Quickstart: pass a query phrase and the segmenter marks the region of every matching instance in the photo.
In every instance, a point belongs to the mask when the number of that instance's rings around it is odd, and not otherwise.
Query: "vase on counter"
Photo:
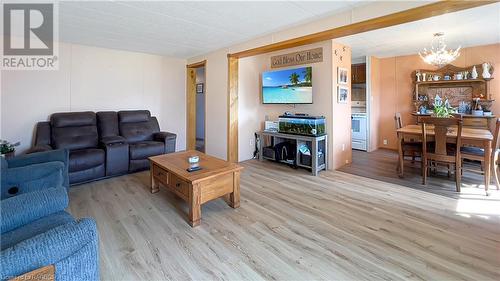
[[[482,76],[484,79],[488,79],[491,78],[490,69],[491,65],[488,63],[483,63],[482,65],[483,73],[482,71]]]
[[[478,74],[477,71],[476,66],[473,66],[471,73],[471,77],[472,79],[476,79],[478,78]]]
[[[458,109],[458,113],[466,114],[468,111],[468,104],[464,101],[460,101]]]

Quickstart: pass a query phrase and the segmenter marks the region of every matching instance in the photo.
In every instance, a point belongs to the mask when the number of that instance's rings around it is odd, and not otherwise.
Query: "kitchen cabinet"
[[[366,83],[366,64],[364,63],[362,64],[356,64],[352,65],[351,70],[352,75],[351,80],[353,84],[357,84]]]

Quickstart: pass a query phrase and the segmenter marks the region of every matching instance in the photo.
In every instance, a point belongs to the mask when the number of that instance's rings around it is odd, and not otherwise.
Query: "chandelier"
[[[444,33],[440,32],[439,33],[435,33],[433,39],[431,43],[431,49],[427,50],[425,47],[419,54],[423,61],[429,64],[441,67],[455,60],[460,54],[459,50],[461,49],[460,45],[456,50],[451,49],[447,50],[446,45],[444,41]]]

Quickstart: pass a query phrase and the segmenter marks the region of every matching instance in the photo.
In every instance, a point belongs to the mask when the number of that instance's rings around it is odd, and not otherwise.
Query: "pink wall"
[[[370,118],[369,117],[370,122],[369,126],[370,130],[370,136],[368,148],[369,152],[376,150],[378,148],[379,136],[380,102],[381,104],[380,71],[380,59],[373,57],[368,57],[368,76],[370,80],[368,81],[369,85],[370,93],[370,106],[369,110]]]
[[[393,118],[396,112],[401,112],[404,125],[414,123],[415,121],[410,114],[415,109],[412,103],[413,87],[411,77],[411,73],[416,69],[435,69],[435,67],[425,64],[417,54],[405,56],[393,57],[379,59],[380,63],[379,67],[380,101],[378,104],[378,116],[371,115],[372,118],[377,120],[379,126],[372,124],[371,131],[372,136],[378,136],[378,147],[393,149],[397,149],[397,145],[395,127]],[[494,68],[500,71],[500,44],[495,44],[491,45],[479,46],[462,49],[460,57],[451,64],[460,67],[464,67],[485,62],[490,62]],[[494,79],[489,82],[489,87],[488,91],[492,94],[492,99],[500,99],[500,79]],[[492,110],[494,114],[500,115],[500,101],[494,103]],[[383,144],[384,139],[388,141],[387,146]],[[375,103],[371,106],[377,111]],[[373,74],[376,70],[372,64]],[[372,83],[378,83],[373,81],[377,77],[372,78]],[[493,77],[498,76],[494,72]]]

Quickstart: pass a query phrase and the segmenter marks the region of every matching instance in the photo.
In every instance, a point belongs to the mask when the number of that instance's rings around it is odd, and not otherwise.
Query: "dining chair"
[[[414,162],[416,157],[421,157],[422,155],[422,142],[418,141],[410,140],[403,140],[402,147],[401,145],[403,152],[403,162],[405,156],[410,157],[412,157],[411,161]],[[394,117],[396,130],[402,128],[403,126],[402,118],[401,117],[401,113],[397,112]],[[400,166],[398,162],[397,168],[398,172]]]
[[[445,164],[448,168],[449,173],[451,164],[455,167],[456,192],[460,192],[461,182],[461,158],[460,154],[462,125],[462,120],[458,118],[423,117],[421,120],[422,134],[423,140],[422,144],[423,178],[422,182],[425,186],[427,182],[428,171],[432,165],[435,169],[440,164]],[[434,145],[428,147],[428,142],[429,138],[427,129],[429,124],[434,126]],[[448,143],[450,139],[447,134],[450,129],[456,130],[457,133],[452,142]]]
[[[499,142],[500,126],[500,117],[496,121],[495,129],[493,137],[492,148],[491,161],[491,165],[496,184],[497,189],[499,191],[500,187],[498,175],[498,169],[500,154]],[[479,148],[475,147],[461,147],[461,159],[463,160],[468,159],[466,160],[479,161],[481,164],[481,170],[468,169],[464,169],[462,164],[462,170],[481,173],[484,174],[483,168],[484,166],[485,156],[484,149]]]

